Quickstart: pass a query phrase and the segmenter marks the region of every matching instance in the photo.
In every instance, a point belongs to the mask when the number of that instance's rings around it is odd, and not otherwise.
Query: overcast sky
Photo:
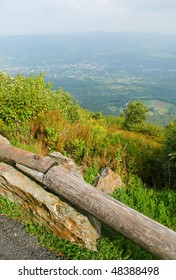
[[[69,32],[69,33],[74,32],[114,31],[158,33],[171,34],[176,34],[176,0],[0,0],[0,36],[13,35],[44,34],[55,34]]]

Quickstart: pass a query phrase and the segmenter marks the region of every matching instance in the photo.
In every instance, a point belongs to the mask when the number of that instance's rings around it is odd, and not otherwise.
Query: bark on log
[[[98,190],[74,176],[58,167],[52,166],[58,163],[50,158],[45,157],[41,157],[32,153],[27,152],[17,148],[13,147],[5,141],[0,139],[0,160],[14,165],[17,163],[44,173],[44,177],[41,173],[39,178],[35,177],[38,181],[43,179],[43,182],[50,190],[59,195],[78,207],[97,218],[99,220],[113,228],[117,231],[138,244],[146,250],[161,259],[165,259],[176,260],[176,232],[171,230],[151,219],[130,208]],[[29,174],[34,178],[34,174]]]
[[[58,164],[57,160],[55,160],[49,157],[43,157],[27,151],[14,147],[11,145],[0,139],[0,161],[13,165],[17,164],[15,163],[21,164],[32,169],[34,169],[40,172],[45,173],[53,166]]]
[[[31,169],[25,166],[20,164],[16,164],[17,169],[19,169],[23,173],[29,177],[36,180],[37,182],[42,183],[43,183],[44,175],[44,174],[33,169]]]
[[[53,167],[45,174],[43,182],[49,189],[92,215],[104,223],[115,229],[117,231],[136,243],[160,259],[165,259],[176,260],[176,232],[171,230],[151,219],[130,208],[107,195],[97,190],[91,186],[58,167]]]

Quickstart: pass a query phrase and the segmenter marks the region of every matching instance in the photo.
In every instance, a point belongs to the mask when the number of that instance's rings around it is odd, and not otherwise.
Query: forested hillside
[[[115,191],[112,196],[172,229],[176,231],[176,192],[176,120],[174,120],[165,128],[146,123],[147,107],[140,101],[131,101],[120,116],[104,116],[100,113],[94,113],[83,109],[76,103],[72,101],[72,96],[61,88],[57,90],[51,90],[51,84],[46,84],[42,75],[25,77],[18,75],[12,78],[6,74],[0,73],[0,134],[8,138],[13,145],[44,155],[51,151],[57,151],[74,159],[77,164],[81,166],[85,179],[88,183],[93,184],[96,176],[100,169],[107,166],[120,175],[125,185],[124,189]],[[104,226],[102,236],[99,242],[99,251],[94,253],[85,250],[76,248],[72,245],[65,245],[58,243],[68,258],[87,259],[145,259],[153,257],[146,253],[136,245]],[[0,201],[0,210],[5,207],[5,203]]]

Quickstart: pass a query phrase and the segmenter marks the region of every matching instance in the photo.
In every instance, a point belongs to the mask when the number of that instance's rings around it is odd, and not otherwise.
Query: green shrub
[[[165,172],[165,176],[166,184],[170,187],[172,187],[176,189],[176,120],[172,122],[166,127],[166,138],[164,143],[163,154],[163,165]]]
[[[35,78],[31,76],[27,78],[23,78],[25,77],[18,75],[13,78],[8,78],[8,83],[4,84],[1,78],[0,93],[0,118],[7,124],[16,124],[17,127],[23,122],[32,118],[36,118],[40,113],[46,111],[48,108],[48,94],[49,90],[48,86],[44,82],[43,77],[44,76],[40,75]]]
[[[50,92],[50,109],[54,110],[58,109],[60,110],[63,117],[67,120],[72,123],[79,119],[79,105],[75,102],[72,100],[72,96],[68,93],[64,91],[60,86],[57,90]]]
[[[78,162],[85,156],[86,152],[86,147],[85,140],[84,140],[80,138],[78,138],[74,139],[74,140],[70,142],[69,149],[72,156],[76,162]]]
[[[51,85],[45,83],[42,73],[36,77],[31,76],[25,77],[18,75],[12,78],[4,74],[0,74],[0,117],[4,122],[6,124],[12,124],[18,126],[22,123],[31,119],[35,119],[41,114],[42,114],[48,110],[60,109],[62,114],[68,121],[73,122],[79,118],[79,106],[72,101],[71,95],[65,92],[60,88],[56,91],[51,91]]]
[[[145,123],[141,124],[137,124],[132,127],[132,131],[138,132],[150,137],[157,140],[157,141],[162,142],[163,142],[164,138],[164,128],[161,127],[157,125],[153,124],[150,124]]]
[[[84,180],[88,183],[92,185],[94,184],[95,180],[96,177],[99,171],[98,165],[93,163],[90,167],[86,167],[84,173]]]
[[[134,100],[130,101],[124,110],[125,119],[124,120],[124,127],[131,130],[135,125],[143,123],[146,119],[147,112],[148,110],[146,106],[139,100]]]
[[[142,183],[141,179],[136,176],[131,176],[129,186],[126,191],[122,189],[118,189],[111,195],[116,199],[131,207],[145,215],[172,229],[176,231],[176,219],[175,215],[176,209],[176,194],[173,190],[167,189],[159,190],[155,190],[152,188],[148,188]]]

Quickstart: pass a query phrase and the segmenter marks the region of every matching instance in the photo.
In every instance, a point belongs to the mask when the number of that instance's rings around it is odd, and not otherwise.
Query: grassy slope
[[[159,190],[163,182],[162,173],[162,152],[163,130],[156,126],[146,125],[136,128],[136,132],[123,130],[123,118],[119,117],[104,117],[100,114],[94,114],[80,108],[77,104],[73,103],[69,94],[65,93],[62,89],[52,92],[49,86],[44,83],[42,76],[25,78],[19,76],[12,80],[9,76],[0,75],[0,133],[7,137],[16,146],[41,154],[46,154],[50,151],[59,151],[71,157],[82,167],[86,181],[93,183],[95,177],[100,168],[107,166],[111,167],[114,171],[119,173],[126,185],[126,189],[121,191],[117,191],[112,195],[117,199],[158,221],[175,230],[176,228],[176,221],[174,216],[176,201],[175,193],[169,189]],[[67,242],[63,241],[52,235],[43,228],[25,219],[26,226],[26,230],[38,236],[40,242],[51,248],[66,258],[73,259],[149,259],[153,257],[128,240],[107,227],[103,226],[102,236],[98,243],[98,252],[91,252],[80,247],[71,245]],[[24,220],[18,206],[8,201],[0,198],[0,211],[5,214]],[[153,188],[149,190],[140,178]],[[157,170],[161,170],[160,174]]]

